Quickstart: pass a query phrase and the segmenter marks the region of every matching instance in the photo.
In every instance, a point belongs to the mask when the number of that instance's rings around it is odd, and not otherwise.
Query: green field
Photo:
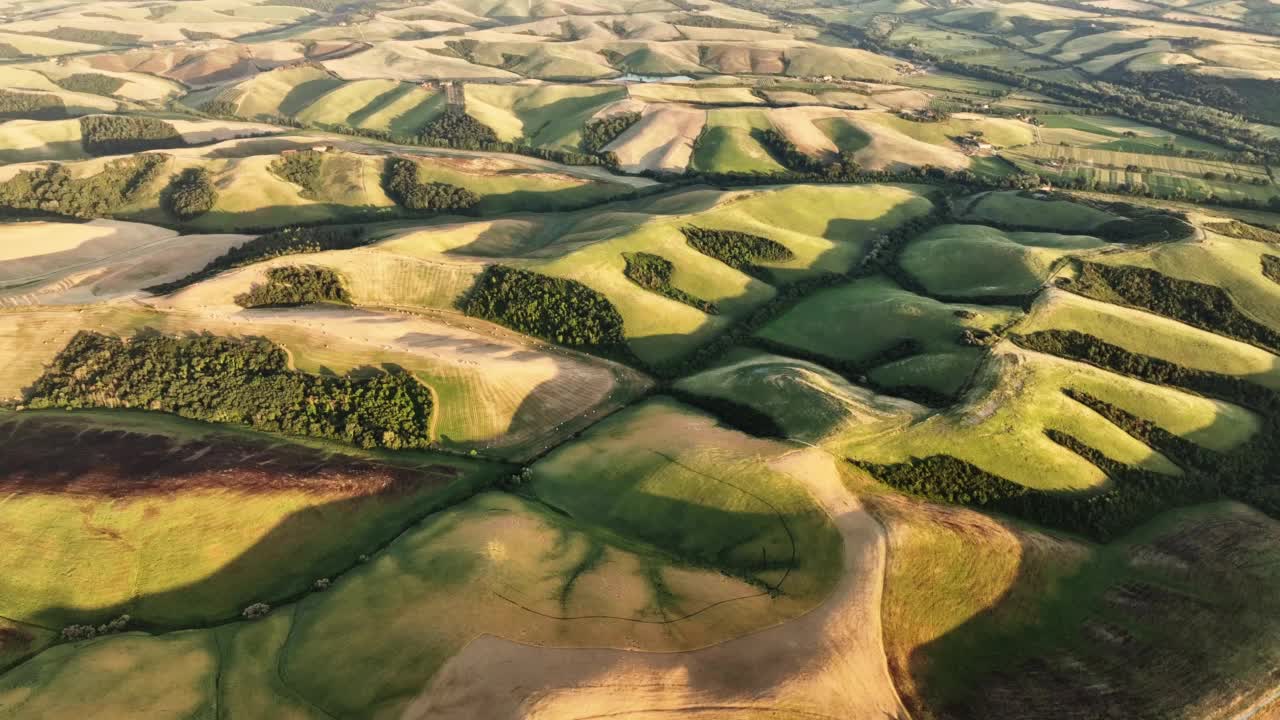
[[[714,109],[709,111],[707,123],[696,143],[690,167],[695,171],[717,173],[760,173],[769,174],[782,172],[786,169],[776,161],[754,136],[753,132],[773,129],[766,111],[742,109]]]
[[[1035,292],[1045,283],[1056,262],[1075,253],[1105,246],[1105,242],[1089,236],[1031,232],[1005,232],[983,225],[944,225],[913,239],[903,250],[898,259],[901,269],[932,293],[948,297],[969,297],[1016,296]]]
[[[820,291],[802,301],[764,327],[757,337],[816,355],[857,364],[875,360],[879,354],[906,340],[917,341],[925,352],[960,352],[959,337],[965,328],[987,330],[1007,323],[1019,315],[1014,308],[946,304],[902,289],[886,277],[876,276]],[[963,318],[956,314],[962,310],[973,317]]]

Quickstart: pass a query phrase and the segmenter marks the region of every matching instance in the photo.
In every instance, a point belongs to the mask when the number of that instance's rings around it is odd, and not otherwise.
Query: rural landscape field
[[[1280,1],[1237,0],[0,0],[0,719],[901,720],[1280,720]]]

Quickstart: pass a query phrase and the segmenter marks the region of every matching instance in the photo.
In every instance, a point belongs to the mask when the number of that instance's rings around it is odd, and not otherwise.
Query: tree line
[[[1243,313],[1225,290],[1213,285],[1174,278],[1152,269],[1134,266],[1110,265],[1078,260],[1079,273],[1075,279],[1063,278],[1062,286],[1076,293],[1106,302],[1139,308],[1202,329],[1261,347],[1272,352],[1280,352],[1280,334]]]
[[[588,120],[582,130],[580,147],[585,153],[598,154],[608,145],[641,119],[641,114],[637,112],[625,112],[615,114],[605,117]]]
[[[358,227],[287,227],[255,238],[233,248],[211,261],[204,267],[177,280],[144,288],[148,292],[156,294],[168,294],[227,270],[248,265],[274,257],[354,248],[366,243],[365,233]]]
[[[66,408],[119,407],[163,411],[202,421],[247,425],[257,430],[337,440],[368,448],[426,448],[430,442],[427,431],[432,410],[432,392],[407,373],[378,373],[366,378],[320,376],[290,370],[285,349],[263,338],[230,338],[204,334],[175,337],[143,330],[128,340],[89,331],[80,331],[28,391],[25,401],[30,408]]]
[[[332,269],[313,266],[282,266],[268,269],[266,283],[256,284],[247,292],[237,295],[234,300],[239,305],[246,308],[267,307],[287,307],[318,303],[334,303],[351,304],[352,300],[341,276]]]

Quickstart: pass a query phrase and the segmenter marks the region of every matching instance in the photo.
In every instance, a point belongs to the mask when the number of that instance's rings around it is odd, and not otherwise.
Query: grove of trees
[[[419,179],[417,162],[402,158],[393,158],[388,161],[384,179],[384,186],[388,196],[398,204],[407,209],[436,211],[461,210],[472,207],[479,202],[479,196],[467,189],[449,184],[436,182],[424,183]]]
[[[626,277],[642,287],[693,307],[705,313],[713,315],[718,314],[718,310],[713,303],[703,300],[673,286],[671,280],[675,267],[671,261],[658,255],[644,252],[623,253],[625,264],[624,273]]]
[[[423,448],[429,446],[428,430],[433,398],[429,389],[407,373],[379,373],[363,378],[312,375],[289,369],[286,350],[262,338],[230,338],[204,334],[175,337],[144,330],[127,340],[90,331],[79,331],[29,390],[25,401],[30,408],[68,408],[119,407],[163,411],[202,421],[240,424],[264,431],[337,440],[368,448]]]
[[[145,117],[106,115],[93,115],[80,118],[82,144],[86,152],[97,155],[125,154],[157,149],[182,147],[188,144],[173,125],[162,120]]]
[[[340,275],[331,269],[314,266],[286,266],[272,268],[267,271],[267,281],[262,284],[255,284],[250,291],[237,295],[234,302],[245,308],[264,307],[284,307],[326,302],[350,304],[351,298]]]
[[[789,248],[773,240],[744,232],[702,228],[694,226],[684,226],[681,230],[690,246],[702,253],[750,275],[762,277],[768,273],[756,264],[760,262],[783,262],[793,259],[794,255]]]
[[[523,333],[564,345],[588,348],[607,354],[626,354],[623,320],[617,310],[605,296],[575,280],[554,277],[503,265],[492,265],[486,269],[462,303],[462,308],[466,314],[501,324]]]
[[[83,218],[107,217],[135,199],[139,193],[159,177],[167,161],[166,156],[155,154],[143,154],[110,162],[98,174],[81,178],[74,178],[63,165],[55,164],[42,168],[22,171],[11,179],[0,184],[0,209],[16,214],[49,214]]]
[[[161,200],[165,210],[175,217],[183,221],[191,220],[211,210],[217,202],[218,194],[207,168],[186,168],[171,180],[169,187],[161,194]]]

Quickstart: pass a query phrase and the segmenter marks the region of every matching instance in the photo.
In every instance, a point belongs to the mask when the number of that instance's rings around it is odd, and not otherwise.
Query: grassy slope
[[[944,225],[914,239],[903,249],[898,261],[902,269],[931,292],[950,297],[999,296],[1020,295],[1038,290],[1047,278],[1055,261],[1074,252],[1104,246],[1103,242],[1093,237],[1049,233],[1005,232],[983,225]]]

